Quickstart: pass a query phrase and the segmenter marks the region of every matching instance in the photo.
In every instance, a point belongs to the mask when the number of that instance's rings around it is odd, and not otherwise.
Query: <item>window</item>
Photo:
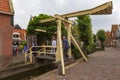
[[[20,39],[20,33],[16,32],[14,32],[13,35],[13,39]]]
[[[19,38],[19,35],[15,34],[14,33],[13,38]]]
[[[10,23],[12,27],[14,24],[14,16],[10,16]]]
[[[112,32],[112,36],[113,38],[113,34]]]

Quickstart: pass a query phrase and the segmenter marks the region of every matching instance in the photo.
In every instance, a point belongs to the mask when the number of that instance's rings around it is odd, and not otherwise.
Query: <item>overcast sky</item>
[[[14,18],[15,24],[19,24],[22,28],[26,29],[31,15],[34,16],[36,16],[42,13],[49,14],[49,15],[60,14],[64,14],[77,11],[83,10],[90,9],[97,6],[109,1],[112,1],[110,0],[12,0],[13,2],[14,9],[15,13],[15,17]],[[108,29],[110,32],[111,28],[111,25],[114,24],[120,24],[120,0],[112,0],[113,4],[113,10],[111,15],[103,15],[91,16],[92,20],[93,32],[96,33],[98,29],[103,29],[107,31]]]

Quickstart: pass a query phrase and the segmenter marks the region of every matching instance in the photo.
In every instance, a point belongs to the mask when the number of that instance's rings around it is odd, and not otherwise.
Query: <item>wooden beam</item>
[[[51,45],[45,45],[41,46],[32,46],[33,49],[34,47],[36,48],[40,48],[47,47],[45,48],[50,48],[54,47]],[[56,46],[53,46],[55,47],[56,49]]]
[[[59,32],[58,36],[60,39],[60,43],[59,41],[60,45],[60,58],[62,59],[60,59],[62,71],[62,75],[65,75],[65,70],[64,59],[62,46],[61,35],[61,31],[59,29],[58,34]]]
[[[35,29],[35,31],[44,32],[48,32],[45,30],[39,29]]]
[[[27,53],[26,51],[24,55],[26,55],[24,57],[26,63],[27,61],[27,56],[28,58]]]
[[[61,62],[60,63],[61,68],[57,68],[62,70],[61,71],[61,72],[59,72],[60,75],[62,73],[62,75],[65,75],[65,68],[64,64],[63,51],[62,47],[61,34],[61,20],[59,19],[57,19],[57,49],[56,60]],[[59,71],[61,70],[57,70]]]
[[[69,20],[67,20],[60,16],[61,15],[56,14],[55,17],[56,18],[61,20],[67,23],[74,24]]]
[[[40,23],[48,22],[56,20],[54,17],[52,18],[51,18],[40,20]]]
[[[56,62],[59,62],[60,60],[60,41],[62,39],[58,36],[59,32],[59,29],[61,32],[61,20],[57,20],[56,23],[57,21],[57,51],[56,58]]]
[[[64,18],[67,17],[68,18],[80,16],[85,15],[97,15],[110,14],[112,13],[112,1],[108,2],[107,2],[94,8],[86,10],[74,12],[66,14],[60,15],[58,15]],[[47,19],[40,20],[41,23],[46,22],[52,21],[57,19],[53,18],[55,17]]]
[[[86,62],[88,61],[86,56],[84,54],[76,41],[72,35],[71,33],[71,37],[72,41],[74,44],[78,49],[82,56]]]
[[[15,14],[11,13],[0,11],[1,14],[13,15]]]
[[[9,2],[11,13],[13,13],[14,15],[14,10],[12,0],[8,0]]]
[[[32,50],[30,48],[30,52],[29,55],[30,53],[29,59],[30,57],[30,63],[33,63],[33,57]]]
[[[102,14],[100,15],[105,14],[111,14],[112,12],[112,2],[108,2],[108,3],[103,4],[92,9],[91,10],[92,14],[91,12],[91,15],[98,15]]]
[[[71,50],[71,24],[69,22],[69,25],[67,27],[67,39],[69,43],[68,56],[71,57],[72,57]]]

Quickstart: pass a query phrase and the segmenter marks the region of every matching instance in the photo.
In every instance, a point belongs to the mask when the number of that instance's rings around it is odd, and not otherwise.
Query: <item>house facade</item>
[[[21,28],[17,23],[13,28],[13,35],[12,33],[13,37],[13,45],[18,45],[22,43],[24,41],[26,41],[26,30],[25,29],[21,29]]]
[[[111,30],[111,46],[116,47],[117,47],[118,41],[117,43],[116,33],[118,26],[118,24],[113,24]]]
[[[106,47],[110,47],[111,45],[111,33],[112,32],[108,31],[106,33],[106,38],[105,45]]]
[[[14,22],[13,17],[14,19],[14,12],[12,4],[12,1],[10,0],[0,0],[0,56],[3,55],[7,56],[12,55],[12,30],[13,28],[12,27],[14,23],[12,22]]]
[[[120,48],[120,25],[117,26],[116,35],[117,43],[117,47]]]

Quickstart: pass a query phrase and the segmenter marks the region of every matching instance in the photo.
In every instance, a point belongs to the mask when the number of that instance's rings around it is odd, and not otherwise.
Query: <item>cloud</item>
[[[31,15],[35,16],[40,14],[43,13],[51,15],[58,14],[64,14],[77,11],[88,9],[95,7],[111,0],[13,0],[14,7],[15,11],[15,24],[19,24],[22,28],[27,28],[27,25]],[[120,15],[120,11],[119,7],[120,3],[120,0],[113,0],[113,13],[112,15],[92,16],[91,15],[93,28],[94,34],[97,30],[102,29],[109,30],[111,29],[111,25],[114,24],[119,24],[120,18],[119,19]]]

